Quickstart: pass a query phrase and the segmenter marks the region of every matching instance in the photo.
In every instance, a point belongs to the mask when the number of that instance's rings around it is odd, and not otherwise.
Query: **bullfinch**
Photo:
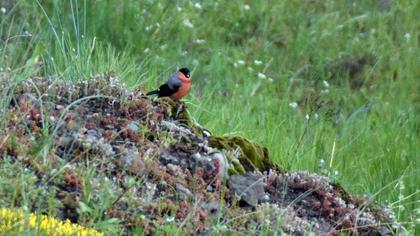
[[[147,96],[157,94],[159,98],[160,97],[164,97],[167,96],[171,98],[172,100],[177,101],[181,99],[185,96],[186,96],[190,89],[192,84],[192,78],[190,72],[188,68],[181,68],[176,74],[172,75],[166,83],[160,86],[158,90],[151,91],[146,94]]]

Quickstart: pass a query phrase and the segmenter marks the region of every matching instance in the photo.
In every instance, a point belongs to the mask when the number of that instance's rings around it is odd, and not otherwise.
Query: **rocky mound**
[[[56,217],[78,223],[82,215],[90,214],[86,209],[99,209],[104,212],[100,220],[117,218],[123,226],[123,231],[127,236],[141,232],[148,234],[159,233],[162,225],[172,223],[184,234],[261,233],[271,234],[284,232],[294,235],[305,235],[308,231],[318,235],[338,235],[342,232],[364,235],[391,235],[395,230],[394,218],[389,210],[350,195],[339,186],[332,183],[325,177],[305,172],[288,173],[270,161],[267,149],[240,137],[218,137],[212,135],[191,120],[183,102],[175,103],[168,99],[151,99],[143,96],[141,92],[130,92],[111,75],[103,75],[75,84],[49,78],[31,78],[20,83],[11,83],[3,78],[0,83],[5,106],[1,113],[2,121],[0,135],[0,159],[10,158],[12,162],[23,162],[28,171],[35,172],[37,186],[48,191],[54,190],[58,204]],[[83,181],[81,176],[89,169],[89,181]],[[104,188],[108,189],[112,199],[103,196]],[[40,209],[34,204],[33,210],[47,214]]]

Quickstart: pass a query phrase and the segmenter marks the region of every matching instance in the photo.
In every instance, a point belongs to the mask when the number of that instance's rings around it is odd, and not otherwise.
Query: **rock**
[[[127,126],[128,129],[133,132],[136,133],[140,130],[139,125],[135,122],[129,122]]]
[[[187,128],[180,125],[173,121],[161,121],[161,124],[163,128],[168,130],[172,132],[184,133],[186,135],[191,136],[192,134],[192,132]]]
[[[227,177],[229,165],[229,163],[226,157],[221,153],[218,152],[210,154],[210,157],[213,163],[213,165],[216,169],[217,167],[217,175],[221,178]]]
[[[393,235],[391,231],[386,227],[384,226],[380,226],[382,227],[379,227],[377,232],[378,232],[380,236],[389,236]]]
[[[233,175],[229,177],[228,184],[229,188],[244,201],[249,205],[256,208],[258,202],[262,201],[266,198],[264,190],[264,179],[262,175],[249,172],[243,175]]]
[[[194,199],[194,196],[192,192],[187,188],[181,184],[177,183],[175,186],[179,196],[182,199],[188,199],[186,198]]]
[[[208,211],[212,214],[216,214],[219,210],[221,206],[220,207],[220,202],[216,201],[210,201],[207,205],[207,207]]]
[[[87,129],[86,136],[87,140],[89,143],[93,143],[97,142],[99,138],[98,133],[97,131],[93,129],[89,129],[88,131]]]
[[[168,171],[171,175],[176,177],[180,175],[182,172],[182,168],[181,170],[180,166],[171,164],[170,162],[166,167],[167,167]]]
[[[141,175],[144,171],[145,170],[145,166],[143,162],[143,158],[140,155],[137,149],[133,148],[128,148],[125,153],[125,155],[121,157],[120,164],[122,168],[126,170],[130,173],[137,175]]]
[[[173,164],[178,165],[180,161],[179,160],[177,157],[178,156],[172,155],[168,152],[163,152],[160,158],[160,159],[162,163],[162,164],[166,165],[169,164]]]
[[[210,137],[211,136],[211,132],[209,130],[203,129],[202,133],[203,131],[203,136],[206,137]]]
[[[108,143],[103,142],[103,139],[102,139],[97,142],[94,150],[99,153],[107,157],[111,157],[115,155],[115,152],[113,151],[113,147]]]

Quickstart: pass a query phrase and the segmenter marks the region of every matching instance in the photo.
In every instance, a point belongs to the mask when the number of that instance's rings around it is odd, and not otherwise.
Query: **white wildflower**
[[[259,60],[254,60],[254,64],[257,65],[261,65],[263,62]]]
[[[266,79],[267,78],[265,74],[261,73],[258,73],[257,75],[259,79]]]
[[[324,168],[323,167],[325,163],[325,160],[324,159],[320,159],[318,163],[318,167],[320,168]]]
[[[399,190],[401,191],[405,189],[405,185],[403,181],[400,181],[399,184]]]
[[[398,207],[400,211],[404,211],[405,209],[404,205],[400,204],[402,205],[399,205]]]
[[[177,5],[176,10],[179,12],[183,11],[182,10],[182,8],[178,6]]]
[[[142,51],[146,54],[151,50],[148,48],[146,48]]]
[[[201,4],[197,2],[197,3],[194,4],[194,7],[199,10],[203,9],[202,8],[202,5]]]
[[[244,65],[245,63],[245,61],[243,60],[239,60],[236,62],[240,65]]]
[[[7,11],[6,10],[6,8],[2,7],[1,6],[0,10],[4,15]]]
[[[32,37],[32,35],[29,31],[25,30],[23,33],[24,36]]]
[[[289,106],[294,109],[298,107],[298,103],[296,102],[292,102],[288,104],[290,105]]]
[[[328,81],[324,80],[323,79],[323,83],[324,87],[327,87],[328,89],[329,85]]]
[[[146,26],[145,29],[145,31],[150,31],[152,27],[153,26]]]
[[[306,114],[305,119],[308,120],[309,120],[310,117],[309,114]]]
[[[187,18],[185,18],[183,22],[183,25],[189,28],[194,28],[194,26],[192,22]]]
[[[244,6],[244,10],[246,10],[246,11],[250,10],[250,6],[246,4]]]
[[[400,201],[404,199],[405,198],[404,194],[400,193],[398,196],[398,200],[400,200]]]
[[[408,31],[404,36],[407,42],[410,41],[411,37],[411,35]]]
[[[174,216],[169,216],[166,218],[166,222],[169,222],[167,223],[172,222],[176,219],[175,218]]]
[[[203,39],[196,39],[195,42],[197,44],[204,44],[206,41]]]

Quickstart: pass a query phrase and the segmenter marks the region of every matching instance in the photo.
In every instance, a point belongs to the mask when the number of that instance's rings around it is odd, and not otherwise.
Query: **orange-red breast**
[[[181,68],[176,74],[172,75],[166,83],[160,86],[158,90],[151,91],[146,94],[147,96],[156,94],[159,96],[157,97],[162,97],[169,96],[172,100],[177,101],[187,95],[191,87],[192,82],[192,78],[190,72],[188,68]]]

